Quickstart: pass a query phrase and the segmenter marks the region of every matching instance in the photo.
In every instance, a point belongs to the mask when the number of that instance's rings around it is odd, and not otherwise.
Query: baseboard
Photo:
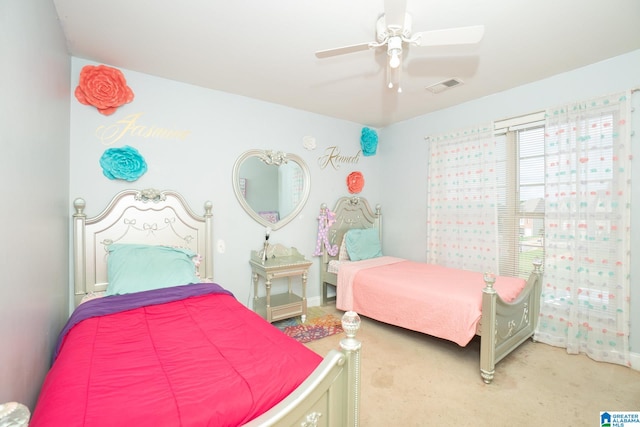
[[[313,297],[307,298],[307,306],[309,307],[320,306],[322,302],[322,297],[320,296],[315,296],[317,297]]]
[[[631,367],[633,370],[640,371],[640,353],[636,353],[632,352],[630,354],[630,361]]]

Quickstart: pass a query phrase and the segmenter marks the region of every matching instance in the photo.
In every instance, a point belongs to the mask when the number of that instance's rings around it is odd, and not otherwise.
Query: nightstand
[[[251,257],[250,261],[254,291],[253,309],[268,321],[272,322],[297,316],[301,316],[302,323],[306,320],[307,309],[306,286],[308,270],[312,263],[299,253],[296,248],[287,248],[286,252],[278,256],[272,256],[263,262],[261,251],[251,251]],[[272,279],[288,278],[288,292],[272,295],[271,291]],[[301,277],[301,295],[296,294],[292,287],[292,277]],[[266,295],[258,298],[258,286],[261,277],[265,282]]]

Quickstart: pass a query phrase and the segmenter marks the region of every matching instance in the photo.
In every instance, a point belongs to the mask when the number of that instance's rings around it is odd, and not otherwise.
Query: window
[[[528,117],[519,119],[517,124],[511,123],[501,127],[504,122],[496,122],[496,148],[498,191],[498,227],[500,259],[499,264],[500,274],[527,278],[533,268],[533,261],[544,257],[544,184],[545,180],[544,153],[544,124],[529,115]]]

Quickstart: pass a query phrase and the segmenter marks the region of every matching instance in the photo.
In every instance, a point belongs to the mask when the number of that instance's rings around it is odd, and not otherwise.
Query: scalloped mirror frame
[[[270,227],[273,231],[281,228],[293,220],[301,211],[307,202],[310,192],[311,177],[308,167],[302,158],[294,154],[271,150],[256,150],[248,150],[240,156],[234,164],[232,181],[235,195],[241,205],[247,214],[257,222],[265,227]],[[292,161],[298,164],[302,171],[304,178],[304,187],[301,201],[291,213],[285,217],[280,219],[277,223],[273,223],[260,216],[247,202],[242,193],[240,186],[240,178],[239,174],[242,163],[247,159],[255,156],[268,165],[280,166],[280,164]]]

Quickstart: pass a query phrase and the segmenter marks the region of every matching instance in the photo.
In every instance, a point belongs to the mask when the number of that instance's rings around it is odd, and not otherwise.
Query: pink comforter
[[[475,335],[477,326],[481,318],[482,290],[485,286],[482,273],[460,270],[385,256],[366,260],[341,264],[338,275],[336,307],[341,310],[353,310],[365,316],[387,323],[452,341],[461,346],[467,345]],[[507,302],[513,301],[526,285],[525,279],[498,276],[494,286],[500,297]]]
[[[59,353],[45,380],[30,425],[34,427],[114,427],[239,426],[267,411],[288,395],[309,376],[322,360],[320,356],[286,335],[244,306],[233,295],[214,284],[194,284],[102,298],[86,302],[77,308],[64,330]]]

